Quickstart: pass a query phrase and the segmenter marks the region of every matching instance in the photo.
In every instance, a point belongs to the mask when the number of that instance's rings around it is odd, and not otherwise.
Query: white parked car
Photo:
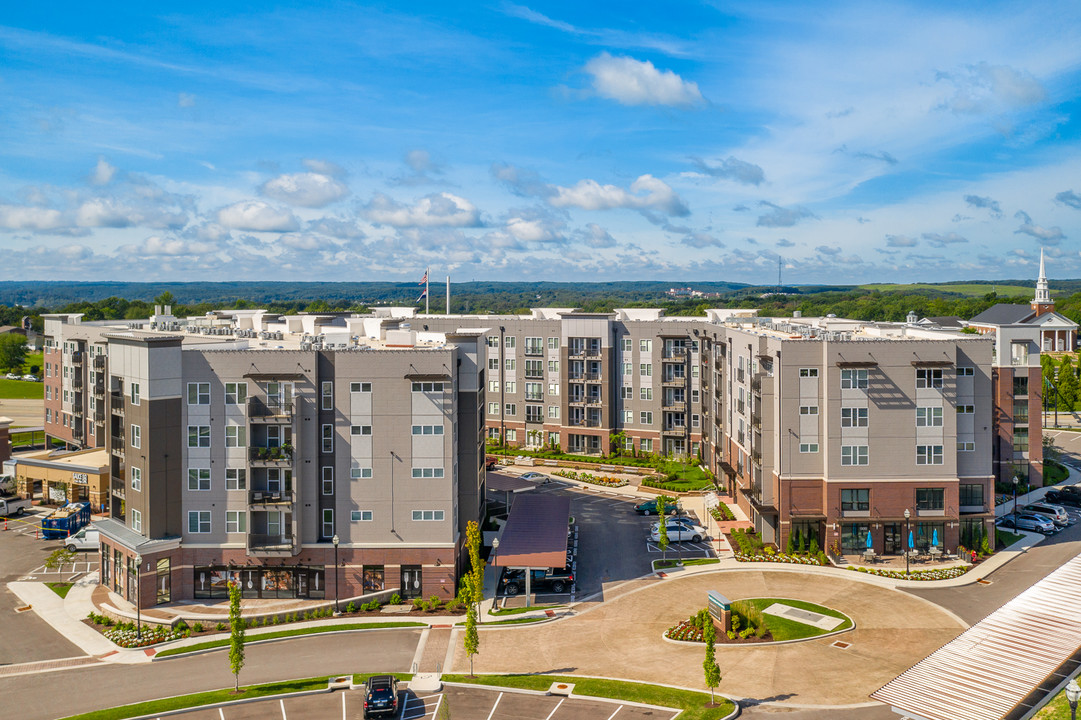
[[[100,547],[100,534],[98,530],[91,525],[83,528],[68,538],[65,544],[66,548],[71,551],[86,550],[98,551]]]
[[[21,379],[21,376],[15,373],[9,373],[6,375],[6,379],[14,380],[18,380]]]
[[[524,480],[542,483],[548,483],[551,479],[546,475],[531,471],[519,476]]]
[[[26,374],[20,378],[25,381],[37,382],[40,380],[37,376],[30,374]]]
[[[698,542],[704,539],[708,536],[706,529],[700,526],[694,525],[689,526],[679,522],[668,521],[666,524],[668,538],[670,542],[682,542],[687,541]],[[659,526],[655,526],[651,529],[650,538],[651,542],[657,542],[660,540],[659,531]]]

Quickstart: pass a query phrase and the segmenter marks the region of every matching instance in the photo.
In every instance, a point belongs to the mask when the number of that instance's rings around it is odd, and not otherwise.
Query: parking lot
[[[640,577],[652,571],[652,561],[658,559],[661,552],[655,543],[648,542],[650,526],[658,520],[656,516],[640,516],[632,509],[636,499],[607,492],[602,488],[585,488],[560,481],[556,476],[549,484],[540,484],[529,492],[565,495],[571,498],[571,511],[579,527],[577,563],[575,570],[575,599],[580,600],[603,592],[606,586]],[[671,543],[667,552],[668,557],[712,557],[714,552],[708,541]],[[541,594],[536,597],[540,602],[564,602],[572,599],[570,595]],[[502,500],[502,493],[490,493],[491,500]],[[512,601],[514,605],[525,604],[520,595]]]
[[[624,704],[618,701],[571,698],[530,693],[513,692],[475,686],[446,686],[441,693],[419,696],[405,689],[399,692],[399,713],[393,716],[394,720],[420,720],[442,716],[456,720],[645,720],[670,720],[677,712],[666,708]],[[187,720],[264,720],[279,717],[283,720],[323,720],[340,717],[346,720],[363,718],[364,688],[352,690],[254,702],[218,708],[196,710],[176,715]]]

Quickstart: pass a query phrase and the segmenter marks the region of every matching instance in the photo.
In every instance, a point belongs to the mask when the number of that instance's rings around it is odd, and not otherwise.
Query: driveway
[[[618,677],[644,681],[660,680],[702,689],[702,647],[666,643],[662,632],[705,606],[707,590],[718,590],[730,598],[773,597],[803,599],[845,612],[855,620],[856,629],[840,637],[851,646],[844,650],[831,646],[836,637],[776,646],[716,647],[723,678],[720,689],[727,694],[752,700],[807,705],[848,705],[869,702],[868,695],[957,635],[965,628],[955,617],[914,596],[856,580],[788,571],[743,569],[639,581],[635,587],[570,619],[544,625],[482,630],[479,654],[473,659],[477,672],[556,672]],[[454,671],[467,672],[468,660],[456,640]]]

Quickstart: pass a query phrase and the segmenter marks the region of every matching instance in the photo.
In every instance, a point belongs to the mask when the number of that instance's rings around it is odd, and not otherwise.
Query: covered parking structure
[[[496,567],[525,570],[525,590],[527,606],[530,602],[531,588],[531,571],[553,568],[565,568],[567,564],[568,532],[570,517],[570,498],[550,495],[516,495],[511,507],[505,527],[494,545],[495,552],[490,564]]]
[[[890,705],[895,712],[915,720],[1021,720],[1031,716],[1042,701],[1065,685],[1081,664],[1081,558],[1080,554],[871,695],[875,699]]]
[[[496,492],[500,492],[504,494],[504,499],[508,512],[511,505],[510,500],[510,495],[530,491],[536,489],[536,484],[530,481],[515,476],[492,473],[486,477],[486,487],[487,491]]]

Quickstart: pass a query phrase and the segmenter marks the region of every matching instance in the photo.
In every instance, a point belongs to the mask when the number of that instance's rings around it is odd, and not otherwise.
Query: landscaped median
[[[236,701],[321,691],[327,690],[330,676],[320,677],[241,687],[239,694],[229,688],[148,701],[70,716],[61,720],[117,720],[162,714],[173,711],[227,703]],[[353,675],[353,684],[363,684],[374,673]],[[393,674],[401,681],[410,680],[411,674]]]
[[[427,627],[427,623],[411,622],[375,622],[373,623],[359,623],[337,624],[304,628],[297,628],[266,633],[249,634],[246,639],[247,644],[268,640],[321,633],[394,628]],[[160,658],[209,650],[219,648],[228,647],[230,641],[228,635],[221,638],[194,644],[163,649],[156,654],[155,658]]]
[[[710,693],[627,681],[573,676],[562,676],[539,674],[513,675],[482,675],[476,676],[444,674],[441,679],[446,683],[459,683],[541,691],[547,691],[553,683],[574,683],[574,697],[595,697],[681,709],[679,720],[720,720],[734,713],[735,706],[730,700],[720,695],[716,695],[716,705],[710,707]]]

